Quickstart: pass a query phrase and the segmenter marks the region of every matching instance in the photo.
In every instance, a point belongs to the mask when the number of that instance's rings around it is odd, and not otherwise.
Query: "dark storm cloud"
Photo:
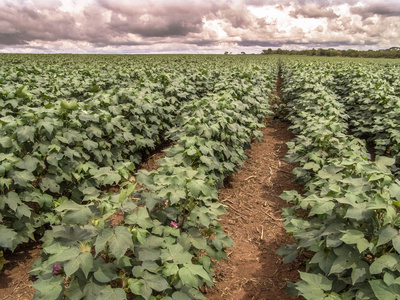
[[[393,44],[400,38],[399,19],[392,20],[400,15],[400,1],[387,0],[382,2],[354,0],[280,0],[172,0],[168,1],[146,0],[91,0],[88,5],[81,5],[79,11],[63,8],[62,0],[0,0],[0,49],[29,47],[33,49],[60,49],[64,43],[85,49],[101,49],[111,47],[123,49],[139,47],[153,48],[157,46],[173,45],[177,49],[219,48],[221,44],[236,47],[294,47],[298,46],[323,47]],[[342,4],[348,5],[350,13],[336,8]],[[303,19],[310,22],[303,29]],[[380,18],[370,18],[376,15]]]
[[[128,15],[120,15],[113,12],[109,25],[109,30],[120,33],[128,33],[137,34],[143,37],[158,37],[181,36],[185,36],[191,32],[201,32],[202,28],[202,22],[201,18],[196,20],[172,19],[164,19],[152,16],[145,16],[145,18],[136,18],[132,19],[132,17]],[[130,19],[128,23],[125,18]]]
[[[26,40],[25,42],[22,36],[18,34],[14,34],[0,33],[0,45],[20,45],[27,44]]]
[[[350,9],[351,13],[360,15],[364,18],[367,18],[375,15],[384,17],[399,16],[400,16],[400,2],[398,1],[394,2],[396,1],[385,2],[379,1],[381,2],[377,2],[367,3],[366,5],[359,7],[353,7]]]
[[[143,37],[156,37],[185,36],[191,33],[198,33],[202,31],[203,25],[203,17],[207,15],[228,7],[224,1],[219,2],[215,1],[204,2],[198,1],[190,1],[189,5],[187,1],[156,2],[148,1],[139,1],[133,5],[131,1],[124,0],[120,1],[102,0],[98,0],[99,5],[113,13],[108,27],[113,31],[137,34]]]
[[[74,34],[76,25],[74,18],[66,13],[60,13],[55,10],[38,11],[33,5],[25,4],[25,6],[20,6],[10,2],[7,2],[0,7],[0,33],[2,33],[0,40],[0,44],[7,45],[12,45],[25,44],[30,41],[37,40],[52,41],[56,41],[60,39],[77,39],[77,36]],[[9,33],[5,32],[3,31],[9,31]]]

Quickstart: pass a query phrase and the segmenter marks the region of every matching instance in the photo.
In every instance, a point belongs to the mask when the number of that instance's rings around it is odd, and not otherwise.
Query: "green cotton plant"
[[[56,224],[54,209],[57,205],[59,198],[66,197],[78,203],[96,198],[104,187],[113,185],[130,178],[135,166],[148,151],[166,139],[162,136],[173,121],[173,103],[164,99],[161,94],[153,94],[148,91],[140,91],[129,89],[107,90],[99,94],[91,95],[82,101],[61,99],[54,99],[54,103],[45,104],[47,99],[32,91],[29,98],[23,96],[23,89],[19,88],[15,93],[9,91],[6,98],[2,103],[7,107],[14,106],[13,113],[0,117],[0,165],[0,212],[2,219],[1,230],[4,237],[0,242],[0,247],[14,250],[19,244],[35,238],[35,234],[41,234],[45,226]],[[141,101],[132,102],[139,93],[144,97]],[[42,200],[29,195],[41,194]],[[14,101],[21,106],[13,105]]]
[[[287,81],[293,76],[295,82],[300,82],[286,91],[292,111],[290,117],[299,135],[289,146],[288,161],[301,163],[294,173],[305,185],[305,194],[301,195],[294,191],[284,192],[280,197],[294,205],[284,210],[285,229],[295,237],[296,244],[284,246],[277,252],[284,256],[284,262],[293,261],[303,250],[312,253],[312,259],[306,264],[311,273],[300,272],[301,281],[288,284],[290,294],[300,295],[308,299],[396,299],[400,294],[400,285],[395,281],[400,278],[398,237],[400,225],[400,219],[396,211],[399,204],[399,182],[394,179],[391,169],[395,159],[377,156],[374,162],[369,159],[364,142],[347,134],[346,116],[343,112],[343,105],[338,102],[334,93],[328,87],[332,84],[325,79],[331,77],[327,71],[319,73],[324,80],[315,85],[314,97],[310,97],[310,86],[303,82],[296,80],[296,76],[301,76],[301,72],[313,72],[306,66],[298,66],[297,73],[292,70],[286,75]],[[329,102],[321,101],[326,95],[330,93]],[[314,109],[309,108],[313,103]],[[336,106],[335,110],[329,109]]]
[[[76,57],[77,62],[60,55],[52,57],[51,63],[38,59],[39,68],[24,57],[27,66],[22,76],[31,83],[27,89],[32,97],[19,97],[15,91],[21,86],[13,75],[14,67],[0,68],[0,75],[6,72],[7,86],[1,89],[0,132],[5,136],[0,138],[1,162],[5,169],[0,171],[4,208],[0,212],[7,212],[7,222],[1,224],[5,239],[0,242],[0,247],[14,249],[22,240],[16,239],[22,234],[11,227],[16,221],[12,211],[20,211],[25,223],[30,212],[31,222],[41,227],[22,231],[31,238],[40,238],[43,242],[41,257],[32,268],[31,274],[36,277],[34,299],[124,299],[133,295],[138,299],[205,299],[198,287],[213,284],[214,261],[226,258],[225,249],[234,243],[224,232],[217,218],[226,210],[218,200],[217,186],[245,160],[244,149],[249,147],[251,140],[261,138],[262,119],[270,113],[268,99],[275,80],[277,68],[276,63],[269,60],[242,62],[232,70],[232,61],[211,63],[194,57],[182,58],[187,64],[165,55],[155,62],[143,57],[125,58],[112,56]],[[173,142],[165,158],[159,160],[160,168],[149,172],[142,170],[133,175],[136,165],[158,145]],[[32,206],[25,203],[31,198],[38,212],[34,216]],[[136,178],[141,184],[141,190],[135,191]]]
[[[361,65],[351,70],[347,65],[342,67],[343,72],[334,71],[337,88],[343,98],[343,102],[349,114],[352,118],[351,123],[354,134],[365,138],[374,145],[375,151],[378,155],[384,155],[396,158],[396,162],[397,168],[399,163],[399,141],[400,137],[399,133],[400,125],[396,117],[400,108],[400,102],[399,94],[394,85],[393,76],[398,76],[398,70],[394,68],[384,72],[377,66],[371,66]],[[347,88],[343,87],[345,81]]]

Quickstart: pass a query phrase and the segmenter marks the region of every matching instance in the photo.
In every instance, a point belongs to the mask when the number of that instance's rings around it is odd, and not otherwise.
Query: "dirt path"
[[[295,281],[298,277],[298,270],[303,268],[298,261],[282,266],[282,258],[275,253],[283,244],[292,243],[292,239],[286,235],[281,217],[282,208],[286,206],[286,202],[280,199],[279,195],[285,190],[295,189],[301,192],[300,187],[291,181],[293,166],[282,160],[287,151],[286,143],[294,137],[287,128],[289,124],[275,120],[270,122],[264,130],[262,143],[254,143],[251,150],[247,151],[249,158],[238,172],[234,174],[229,186],[219,191],[220,201],[227,205],[228,214],[222,216],[222,226],[235,242],[235,246],[227,251],[228,259],[216,264],[216,271],[215,286],[211,289],[207,289],[206,297],[211,300],[246,299],[296,299],[285,294],[286,281]]]
[[[2,272],[0,274],[0,300],[25,300],[32,299],[34,294],[34,288],[30,286],[33,284],[33,279],[28,275],[32,264],[36,259],[40,257],[40,249],[41,251],[40,243],[36,242],[32,242],[20,247],[20,250],[6,257],[7,261]]]

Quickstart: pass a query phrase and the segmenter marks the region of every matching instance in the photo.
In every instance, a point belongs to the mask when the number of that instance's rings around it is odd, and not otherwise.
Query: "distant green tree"
[[[320,56],[333,56],[356,57],[379,58],[400,58],[400,47],[392,47],[388,49],[370,50],[356,50],[354,49],[340,50],[332,48],[325,49],[321,48],[316,49],[314,48],[307,50],[284,50],[280,48],[276,50],[273,50],[270,48],[266,50],[262,50],[261,54],[264,55],[276,54],[283,55],[297,55]]]

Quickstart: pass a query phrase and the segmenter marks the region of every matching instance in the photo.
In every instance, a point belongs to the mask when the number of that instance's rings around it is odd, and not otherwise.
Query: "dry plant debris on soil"
[[[249,158],[241,169],[233,175],[228,185],[219,191],[219,197],[221,202],[227,205],[228,214],[222,216],[222,225],[234,241],[236,245],[227,251],[228,259],[216,264],[215,287],[206,290],[206,297],[211,300],[246,299],[269,299],[273,300],[286,299],[296,299],[285,293],[286,281],[296,281],[298,277],[298,270],[303,268],[299,261],[284,265],[280,256],[275,253],[282,245],[293,243],[292,239],[286,234],[281,216],[282,208],[287,204],[278,197],[285,190],[295,189],[301,193],[300,187],[291,181],[293,165],[286,163],[282,159],[287,151],[286,143],[294,137],[288,129],[287,123],[272,120],[263,131],[263,138],[261,143],[252,143],[252,149],[246,153]]]
[[[282,245],[292,243],[291,238],[286,235],[281,217],[281,212],[286,203],[278,197],[283,191],[295,189],[300,191],[300,187],[291,182],[293,166],[282,160],[287,150],[286,143],[294,137],[288,129],[288,123],[271,120],[263,130],[263,138],[261,143],[253,142],[251,150],[247,150],[248,159],[243,167],[230,178],[225,187],[219,191],[219,200],[227,206],[228,213],[222,217],[222,225],[235,242],[235,246],[227,251],[228,259],[216,264],[215,287],[202,289],[206,297],[211,300],[227,299],[294,299],[285,293],[286,281],[296,281],[298,277],[298,270],[303,268],[299,260],[283,266],[281,256],[275,253]],[[35,290],[31,287],[34,279],[29,276],[29,271],[32,264],[40,255],[40,243],[31,243],[15,253],[7,257],[8,261],[0,275],[0,300],[19,300],[32,299]],[[156,161],[165,153],[157,153],[140,166],[150,170],[157,167]]]

